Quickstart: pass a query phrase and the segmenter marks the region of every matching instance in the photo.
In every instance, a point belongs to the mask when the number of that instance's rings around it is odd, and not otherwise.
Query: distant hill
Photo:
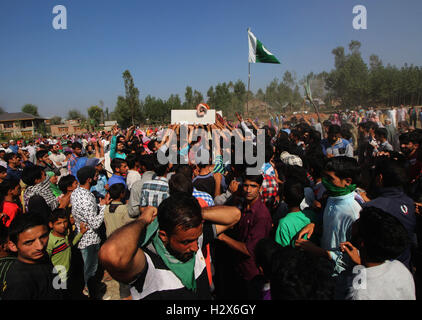
[[[254,120],[257,116],[259,120],[266,120],[270,118],[269,113],[275,114],[272,106],[265,102],[257,99],[253,99],[246,103],[245,102],[243,114],[245,118],[246,115],[248,110],[248,117]]]

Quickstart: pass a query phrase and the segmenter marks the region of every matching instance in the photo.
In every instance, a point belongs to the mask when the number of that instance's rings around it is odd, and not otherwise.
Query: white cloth
[[[351,300],[416,300],[415,291],[415,285],[413,277],[409,270],[402,263],[397,260],[386,261],[382,264],[374,267],[366,268],[362,267],[359,273],[356,275],[350,288],[346,299]]]
[[[61,153],[56,153],[58,154],[51,153],[49,156],[50,160],[52,160],[54,164],[57,168],[61,168],[63,166],[63,162],[66,160],[66,156],[65,155]],[[60,165],[57,165],[58,164]]]

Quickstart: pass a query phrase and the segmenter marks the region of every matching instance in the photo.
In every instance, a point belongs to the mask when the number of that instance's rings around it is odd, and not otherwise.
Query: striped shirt
[[[162,201],[169,197],[169,187],[167,179],[164,177],[153,177],[153,179],[145,182],[142,187],[141,195],[141,199],[140,206],[143,207],[149,206],[158,207]]]
[[[77,234],[73,240],[71,244],[67,236],[65,237],[58,237],[54,235],[52,231],[49,233],[49,238],[47,246],[47,252],[50,258],[53,265],[56,266],[64,266],[66,269],[66,271],[59,268],[58,270],[57,270],[62,280],[67,280],[69,272],[71,261],[71,247],[77,244],[77,242],[81,239],[82,235],[81,233]]]
[[[50,208],[52,210],[56,209],[59,205],[59,201],[58,200],[51,190],[50,185],[50,179],[47,175],[45,179],[45,180],[35,185],[27,187],[27,188],[24,193],[24,198],[25,208],[27,212],[30,198],[36,195],[41,196],[45,201]]]
[[[213,173],[219,173],[224,174],[225,172],[225,167],[223,163],[223,156],[221,155],[217,155],[215,159],[215,165],[213,171]]]
[[[134,300],[144,299],[153,300],[211,300],[211,292],[207,274],[205,259],[202,253],[202,249],[216,237],[216,226],[206,221],[203,225],[203,233],[198,239],[198,245],[199,249],[196,253],[195,258],[194,276],[195,276],[197,288],[196,291],[189,290],[183,285],[181,281],[165,264],[161,258],[157,253],[152,243],[147,244],[143,249],[147,264],[143,272],[139,274],[138,278],[131,283],[131,293]]]
[[[209,207],[215,206],[214,200],[213,200],[212,196],[208,193],[201,191],[200,191],[195,188],[193,188],[193,196],[196,198],[200,198],[204,200],[207,203]]]

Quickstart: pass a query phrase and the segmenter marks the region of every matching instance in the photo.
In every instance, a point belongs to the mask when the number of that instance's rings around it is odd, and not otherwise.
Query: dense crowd
[[[49,136],[3,143],[0,149],[0,297],[4,300],[29,299],[105,299],[105,281],[118,280],[120,297],[125,300],[150,299],[178,300],[182,299],[309,300],[383,300],[416,299],[420,290],[421,250],[420,215],[422,211],[422,128],[422,109],[401,106],[387,110],[368,108],[336,113],[319,122],[317,115],[271,115],[268,124],[237,115],[236,123],[219,117],[213,125],[176,124],[154,128],[132,127],[125,129],[114,126],[112,130],[79,135]],[[234,160],[239,147],[243,156],[249,147],[253,153],[263,150],[262,163],[251,164]],[[248,169],[258,165],[259,172],[251,175]],[[260,141],[258,132],[263,132],[265,139]]]

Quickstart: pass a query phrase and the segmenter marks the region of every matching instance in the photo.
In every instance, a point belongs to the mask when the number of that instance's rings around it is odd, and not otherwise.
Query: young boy
[[[295,237],[301,229],[310,223],[318,223],[318,217],[314,212],[308,209],[301,211],[300,205],[304,197],[304,187],[300,182],[290,181],[285,182],[284,197],[284,202],[288,205],[289,213],[284,218],[280,219],[275,237],[275,241],[284,247],[287,246],[294,246],[294,241]]]
[[[387,138],[388,134],[387,129],[383,128],[379,128],[375,129],[375,140],[379,143],[375,145],[374,144],[374,149],[373,153],[374,157],[377,153],[382,152],[390,152],[394,151],[392,145],[388,142]]]
[[[10,268],[7,273],[5,282],[2,288],[2,300],[54,300],[63,299],[63,291],[61,287],[55,286],[57,274],[54,273],[53,266],[48,258],[46,251],[48,240],[49,230],[42,217],[37,214],[28,213],[16,217],[9,228],[9,240],[8,244],[11,251],[17,253],[17,259]]]
[[[79,241],[83,235],[88,229],[86,225],[82,222],[80,225],[80,231],[74,238],[72,242],[69,241],[68,236],[68,215],[64,209],[57,209],[52,212],[49,223],[49,227],[52,229],[49,235],[47,251],[52,263],[58,272],[63,283],[67,283],[69,276],[71,261],[71,246],[75,246]]]
[[[77,188],[79,184],[75,176],[68,174],[70,175],[63,176],[60,180],[58,184],[59,189],[62,193],[63,194],[58,197],[70,197],[73,191]],[[74,231],[76,230],[76,226],[74,226],[74,220],[71,213],[71,204],[69,203],[70,204],[66,207],[66,211],[69,215],[69,220],[71,224],[71,230]]]
[[[354,278],[350,286],[346,299],[357,300],[415,300],[415,283],[412,275],[405,265],[396,259],[407,248],[409,241],[408,233],[402,224],[397,218],[386,212],[378,208],[372,207],[366,207],[360,212],[360,217],[353,225],[353,243],[347,242],[341,244],[342,251],[347,253],[356,264],[361,266],[362,268]]]
[[[321,240],[321,249],[308,240],[302,239],[306,233],[309,239],[314,231],[315,223],[308,224],[300,233],[295,245],[318,255],[324,256],[335,262],[335,266],[333,276],[337,276],[342,272],[351,266],[351,261],[346,257],[340,249],[340,243],[349,241],[351,237],[351,225],[359,218],[359,214],[361,207],[355,199],[356,193],[356,182],[360,170],[355,159],[346,156],[332,157],[327,162],[324,169],[322,182],[328,193],[328,197],[323,216],[323,228]]]
[[[62,177],[58,183],[58,186],[63,195],[70,194],[78,187],[78,182],[74,176],[72,175],[69,175]]]
[[[104,221],[106,228],[106,233],[108,239],[114,231],[132,221],[128,214],[128,208],[126,204],[124,204],[125,193],[126,187],[121,183],[117,183],[112,185],[109,189],[109,193],[112,200],[110,204],[106,206],[104,213]],[[128,285],[119,282],[119,286],[120,298],[124,300],[131,300],[130,288]]]
[[[50,189],[56,198],[63,194],[62,193],[57,183],[58,183],[58,176],[55,175],[54,172],[50,171],[47,171],[46,174],[50,179]]]

